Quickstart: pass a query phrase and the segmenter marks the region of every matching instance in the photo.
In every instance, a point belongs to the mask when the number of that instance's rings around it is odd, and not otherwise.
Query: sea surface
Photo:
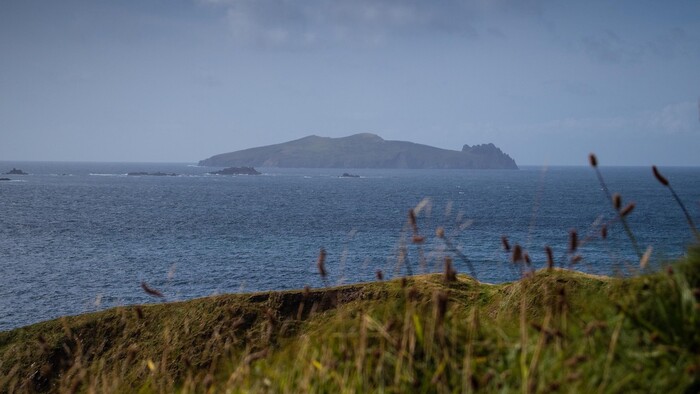
[[[511,245],[520,244],[527,250],[535,269],[545,266],[544,245],[554,248],[556,264],[596,274],[629,275],[638,272],[639,258],[618,221],[591,167],[525,167],[519,170],[357,170],[260,168],[261,176],[219,176],[206,174],[214,169],[189,164],[0,162],[0,173],[18,167],[31,175],[1,175],[13,180],[0,182],[0,331],[41,321],[128,304],[164,302],[143,292],[142,281],[165,294],[165,301],[185,300],[214,294],[318,287],[375,280],[378,270],[386,279],[411,273],[440,272],[446,256],[453,258],[456,269],[490,283],[519,279],[524,267],[510,263],[510,255],[503,250],[500,236],[507,236]],[[668,191],[654,180],[649,167],[600,168],[611,191],[621,193],[624,202],[637,203],[628,220],[642,253],[652,245],[651,268],[682,255],[693,238],[682,213]],[[695,222],[700,223],[700,168],[661,168],[686,204]],[[576,252],[581,260],[574,264],[567,248],[571,228],[586,242]],[[317,260],[321,247],[327,252],[325,281],[318,273]],[[181,175],[162,177],[125,175],[137,171],[177,173]],[[408,211],[417,208],[417,235],[408,222]],[[600,239],[600,224],[610,222],[607,240]],[[444,228],[447,242],[435,236],[438,227]],[[357,178],[339,178],[344,171],[361,176]],[[425,238],[423,244],[412,243],[414,234]]]

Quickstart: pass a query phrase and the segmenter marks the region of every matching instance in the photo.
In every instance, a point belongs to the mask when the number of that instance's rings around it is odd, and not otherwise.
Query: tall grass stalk
[[[655,178],[665,187],[670,191],[673,197],[678,205],[681,209],[690,228],[694,235],[696,240],[700,242],[700,233],[694,223],[690,214],[684,204],[671,185],[667,178],[663,176],[655,165],[652,167],[652,171]]]
[[[620,204],[615,202],[619,200],[619,194],[616,194],[617,198],[613,198],[602,175],[598,166],[597,158],[592,152],[589,156],[589,163],[594,170],[601,186],[607,198],[611,203],[631,243],[633,248],[639,259],[642,257],[642,253],[637,241],[626,219],[627,214],[629,214],[634,207],[634,205],[629,205],[624,208],[620,208]]]

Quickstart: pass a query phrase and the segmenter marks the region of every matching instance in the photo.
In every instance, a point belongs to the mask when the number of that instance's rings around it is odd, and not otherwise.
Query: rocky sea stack
[[[364,133],[341,138],[320,137],[313,135],[289,142],[216,155],[199,162],[199,166],[246,166],[296,168],[389,168],[412,169],[517,169],[516,161],[492,144],[471,146],[465,145],[461,151],[444,149],[403,141],[388,141],[374,134]]]

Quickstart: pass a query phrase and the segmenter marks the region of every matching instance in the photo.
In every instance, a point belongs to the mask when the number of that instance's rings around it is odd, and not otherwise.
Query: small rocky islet
[[[352,174],[346,172],[339,176],[339,178],[360,178],[360,175]]]
[[[14,168],[13,166],[13,169],[3,174],[6,175],[29,175],[29,174],[20,169]]]
[[[231,167],[225,168],[219,171],[209,172],[209,174],[214,175],[261,175],[261,173],[254,168],[250,167],[242,166],[244,167]]]

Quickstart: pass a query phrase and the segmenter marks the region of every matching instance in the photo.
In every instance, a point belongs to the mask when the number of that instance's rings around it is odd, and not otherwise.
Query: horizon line
[[[190,165],[199,163],[199,160],[195,161],[141,161],[137,160],[133,161],[105,160],[51,160],[1,159],[0,163],[79,163],[126,164],[185,164]],[[602,164],[598,167],[608,167],[612,168],[619,167],[649,167],[653,165],[661,166],[665,167],[692,168],[700,167],[700,164],[660,164],[649,163],[645,164],[616,164],[608,165]],[[538,164],[529,163],[525,164],[517,164],[518,168],[527,167],[535,167],[539,168],[548,167],[589,167],[589,163],[573,164],[546,164],[542,163]],[[384,169],[391,170],[395,169],[406,170],[442,170],[438,168],[432,169],[391,168],[351,168],[354,169],[366,169],[377,170]],[[295,167],[267,167],[259,166],[259,168],[297,168]],[[476,170],[474,169],[460,169],[454,168],[449,170]],[[201,166],[206,167],[217,168],[222,166]],[[310,169],[324,169],[327,167],[315,168],[308,167]],[[307,167],[299,167],[300,170]],[[339,170],[346,167],[338,167]]]

